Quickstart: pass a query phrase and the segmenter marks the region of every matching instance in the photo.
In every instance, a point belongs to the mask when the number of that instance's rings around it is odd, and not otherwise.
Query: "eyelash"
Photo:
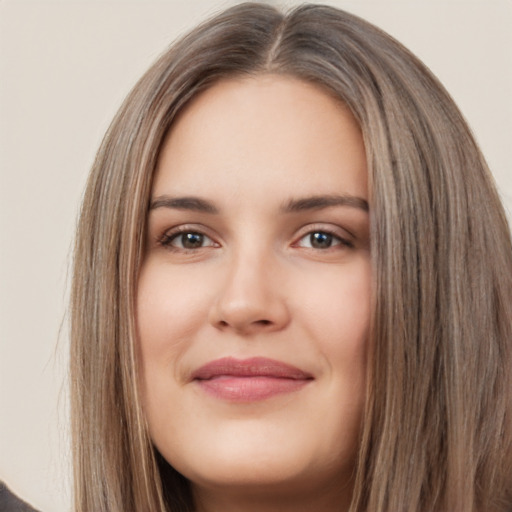
[[[193,252],[200,249],[220,246],[217,242],[200,230],[189,228],[184,226],[165,233],[159,240],[160,245],[172,251],[181,252]],[[320,229],[311,229],[304,233],[292,246],[321,251],[326,251],[335,247],[354,248],[354,244],[349,240],[340,236],[332,230],[324,228]],[[309,237],[309,242],[313,244],[312,235],[327,235],[328,239],[334,243],[325,248],[306,246],[301,245],[301,241]],[[184,239],[181,240],[181,247],[173,245],[176,240],[187,235],[200,237],[201,246],[195,247],[183,247]],[[209,240],[209,245],[201,245],[205,240]]]
[[[354,248],[354,244],[349,240],[342,237],[333,230],[323,228],[319,229],[310,229],[298,239],[299,240],[292,245],[301,247],[300,242],[308,237],[311,243],[312,241],[312,236],[320,234],[328,236],[335,243],[326,248],[304,247],[304,248],[322,251],[326,251],[333,248],[338,246],[348,248]]]
[[[194,251],[198,249],[202,249],[206,247],[212,247],[219,246],[213,239],[201,231],[197,229],[192,229],[184,226],[165,233],[164,234],[159,241],[160,245],[174,251],[180,251],[185,252]],[[191,235],[201,237],[201,241],[205,239],[212,241],[210,245],[197,247],[193,248],[179,247],[174,246],[173,242],[181,237],[183,237],[186,235]],[[183,238],[182,240],[182,246],[183,244]]]

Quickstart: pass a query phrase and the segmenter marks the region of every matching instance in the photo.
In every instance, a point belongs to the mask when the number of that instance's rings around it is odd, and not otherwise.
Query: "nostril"
[[[275,323],[272,321],[267,319],[255,320],[249,320],[237,322],[235,318],[233,321],[227,320],[218,320],[217,327],[223,330],[227,328],[232,327],[236,330],[243,331],[248,330],[252,330],[252,328],[258,327],[262,328],[273,325]]]

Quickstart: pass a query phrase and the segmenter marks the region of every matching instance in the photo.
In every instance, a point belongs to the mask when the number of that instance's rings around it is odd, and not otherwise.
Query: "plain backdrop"
[[[103,134],[120,103],[133,84],[170,42],[203,18],[235,2],[214,0],[120,1],[50,1],[0,0],[0,417],[0,476],[13,490],[43,511],[64,512],[71,507],[66,373],[68,343],[66,309],[71,246],[76,217],[87,173]],[[471,125],[493,171],[509,215],[512,210],[512,0],[389,0],[329,1],[324,2],[358,14],[388,31],[416,53],[438,76],[455,99]],[[279,5],[292,6],[300,2],[288,1]]]

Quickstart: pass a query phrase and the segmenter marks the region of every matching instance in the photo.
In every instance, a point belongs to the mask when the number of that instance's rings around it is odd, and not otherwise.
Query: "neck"
[[[349,511],[352,495],[352,485],[341,488],[323,488],[309,489],[292,492],[277,492],[266,489],[252,490],[243,489],[231,490],[195,487],[193,492],[196,505],[196,512],[313,512],[345,512]]]

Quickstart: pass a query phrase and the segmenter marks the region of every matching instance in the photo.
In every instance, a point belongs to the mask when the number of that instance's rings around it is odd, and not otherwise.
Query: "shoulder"
[[[20,499],[11,492],[4,483],[0,481],[0,511],[5,512],[37,512],[36,510]]]

